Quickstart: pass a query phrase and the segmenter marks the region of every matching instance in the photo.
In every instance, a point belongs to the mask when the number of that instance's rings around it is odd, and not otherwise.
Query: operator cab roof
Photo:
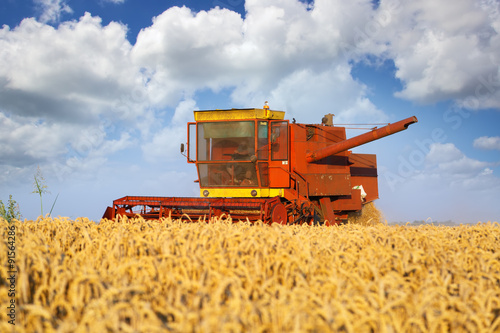
[[[267,109],[258,109],[254,108],[242,109],[236,109],[232,109],[218,110],[212,110],[194,111],[194,115],[195,121],[206,121],[229,120],[239,120],[260,119],[283,120],[285,115],[285,111],[275,111]]]

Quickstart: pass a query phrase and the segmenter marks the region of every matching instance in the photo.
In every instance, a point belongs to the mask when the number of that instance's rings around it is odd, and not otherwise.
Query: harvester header
[[[377,169],[376,156],[372,154],[356,154],[348,150],[365,143],[405,130],[409,125],[417,122],[416,117],[411,117],[346,140],[345,127],[334,126],[331,113],[325,117],[322,124],[301,124],[285,120],[285,112],[270,110],[266,103],[265,108],[194,111],[194,122],[188,122],[187,145],[181,144],[181,153],[185,154],[188,163],[196,164],[200,194],[200,198],[164,197],[148,197],[128,196],[115,200],[112,207],[108,207],[104,217],[113,218],[117,215],[133,216],[138,214],[146,218],[156,219],[163,217],[181,218],[188,214],[192,220],[207,219],[224,214],[229,215],[235,220],[262,221],[268,223],[275,222],[285,224],[303,223],[338,224],[346,221],[349,213],[360,211],[364,205],[378,198]]]

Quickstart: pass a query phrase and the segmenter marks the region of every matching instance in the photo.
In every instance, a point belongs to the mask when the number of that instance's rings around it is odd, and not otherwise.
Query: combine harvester
[[[267,102],[263,109],[242,109],[194,111],[195,122],[188,123],[187,147],[181,143],[181,150],[188,162],[196,164],[200,189],[200,198],[171,197],[126,196],[113,202],[113,207],[108,207],[103,218],[113,219],[118,215],[132,217],[139,215],[147,219],[158,219],[163,217],[180,218],[189,216],[192,221],[209,219],[214,216],[229,215],[235,221],[244,220],[286,224],[304,223],[337,224],[347,221],[348,213],[359,212],[364,205],[378,198],[377,166],[375,154],[353,154],[350,149],[404,130],[418,120],[414,116],[370,131],[347,140],[345,128],[333,124],[333,115],[326,115],[320,124],[300,124],[284,120],[285,112],[268,110]]]

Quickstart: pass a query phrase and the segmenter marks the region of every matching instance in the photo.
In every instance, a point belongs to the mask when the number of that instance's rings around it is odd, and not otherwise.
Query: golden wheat
[[[188,332],[500,332],[500,225],[496,223],[452,227],[422,226],[417,227],[349,224],[337,227],[288,226],[241,223],[233,224],[230,219],[214,220],[209,223],[184,223],[167,219],[152,221],[137,219],[104,220],[97,224],[86,219],[73,220],[58,218],[16,223],[17,307],[17,332],[159,332],[163,331]],[[7,271],[3,267],[0,271],[2,309],[8,300]],[[5,311],[0,311],[0,332],[12,331]],[[7,253],[6,242],[0,242],[0,253]],[[0,226],[5,230],[7,222],[0,219]]]

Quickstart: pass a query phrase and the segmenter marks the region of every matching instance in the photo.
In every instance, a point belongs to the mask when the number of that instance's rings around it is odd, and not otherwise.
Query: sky
[[[388,222],[422,220],[467,223],[500,221],[500,2],[492,0],[456,0],[451,7],[446,0],[389,1],[291,0],[180,0],[176,1],[130,0],[3,0],[0,4],[0,197],[6,203],[10,194],[18,202],[23,218],[36,219],[41,213],[40,197],[33,192],[33,178],[39,167],[49,191],[43,197],[44,215],[53,207],[52,216],[85,217],[98,221],[111,201],[127,195],[176,196],[199,196],[195,165],[187,164],[178,147],[186,140],[186,123],[193,120],[193,110],[236,108],[261,108],[267,100],[271,109],[285,111],[287,120],[294,118],[300,123],[320,123],[322,116],[333,112],[335,124],[395,122],[414,115],[420,120],[405,131],[353,149],[354,153],[377,153],[380,197],[376,203]],[[362,134],[363,130],[351,129],[348,136]]]

